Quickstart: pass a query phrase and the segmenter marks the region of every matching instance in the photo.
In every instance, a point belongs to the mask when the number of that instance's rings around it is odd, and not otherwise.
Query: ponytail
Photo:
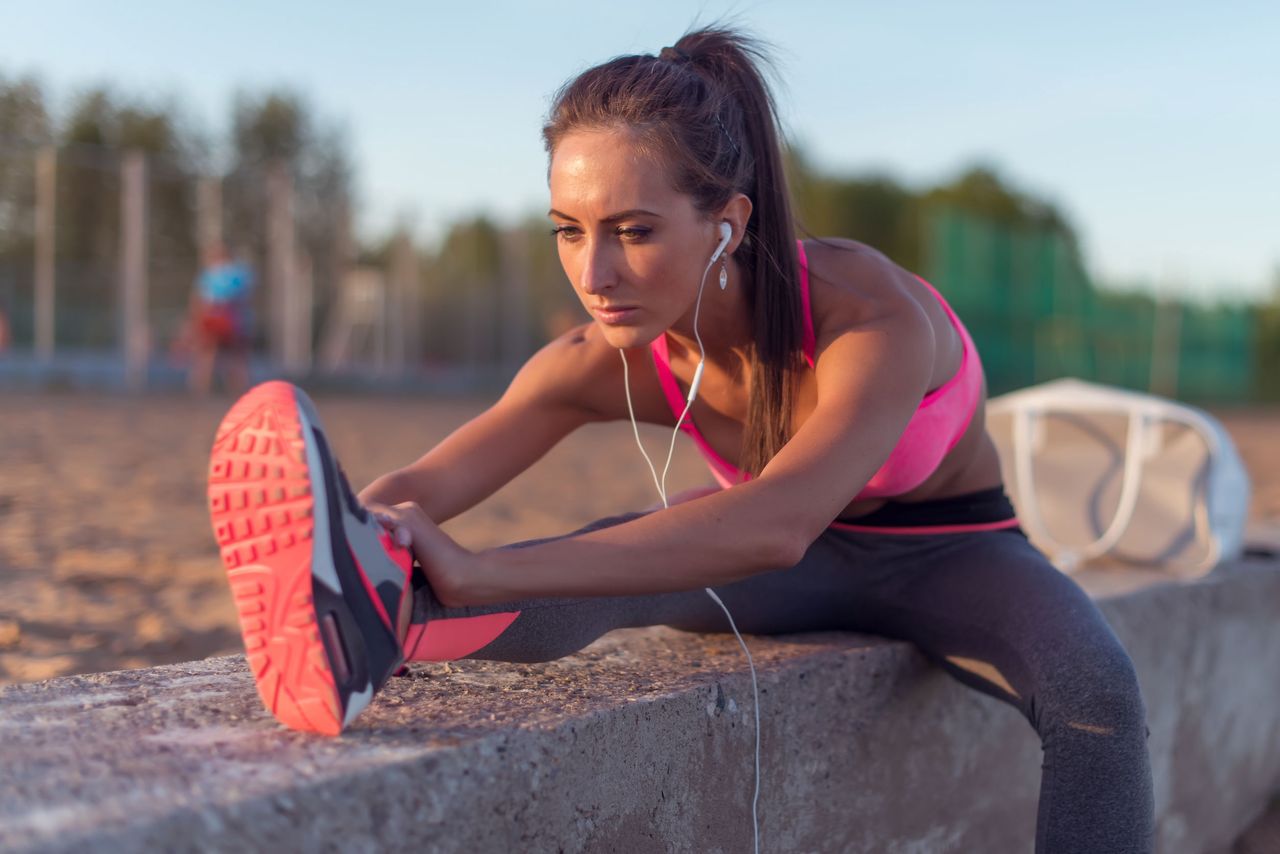
[[[675,189],[692,197],[695,207],[706,214],[720,209],[736,192],[746,195],[754,205],[736,256],[744,275],[743,288],[752,312],[751,380],[748,416],[743,436],[741,468],[756,476],[789,439],[791,413],[798,373],[803,364],[799,260],[774,100],[760,69],[770,64],[762,43],[728,29],[709,27],[687,33],[658,55],[623,56],[590,69],[568,83],[557,95],[542,136],[549,156],[563,137],[572,130],[628,127],[640,146],[669,165]]]

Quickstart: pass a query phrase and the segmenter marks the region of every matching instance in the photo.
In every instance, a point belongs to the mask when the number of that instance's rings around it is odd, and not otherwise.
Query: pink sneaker
[[[252,388],[235,403],[217,429],[210,462],[208,491],[213,528],[239,613],[247,660],[264,703],[281,723],[295,729],[336,736],[353,720],[404,661],[403,643],[412,610],[412,558],[409,550],[396,546],[381,525],[359,504],[331,453],[312,402],[300,388],[275,380]]]

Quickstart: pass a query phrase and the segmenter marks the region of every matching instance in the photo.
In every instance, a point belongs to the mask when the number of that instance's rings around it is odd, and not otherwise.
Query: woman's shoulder
[[[815,331],[821,345],[825,331],[829,335],[885,320],[903,312],[914,313],[919,304],[918,290],[922,287],[914,275],[900,267],[874,247],[846,238],[812,238],[802,242],[807,261],[810,296]]]
[[[580,408],[595,417],[612,418],[613,400],[609,393],[622,383],[622,367],[615,348],[608,344],[595,323],[589,321],[569,329],[552,339],[527,360],[512,384],[517,393],[531,395],[549,403],[556,403]]]
[[[932,389],[953,374],[962,355],[963,343],[935,293],[918,277],[895,263],[878,250],[851,239],[824,239],[805,241],[804,248],[809,261],[810,298],[818,353],[843,333],[874,329],[891,334],[898,345],[934,353],[933,377]]]
[[[839,237],[822,237],[802,240],[811,280],[816,278],[826,283],[847,289],[883,286],[888,282],[896,281],[900,276],[912,277],[909,273],[890,260],[884,253],[869,245],[852,239]]]

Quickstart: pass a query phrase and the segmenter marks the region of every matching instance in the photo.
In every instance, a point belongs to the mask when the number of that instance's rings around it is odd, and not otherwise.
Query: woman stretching
[[[959,318],[935,289],[870,248],[843,238],[796,241],[774,110],[755,43],[729,30],[701,29],[654,55],[622,57],[588,70],[560,90],[543,131],[548,156],[552,229],[566,275],[593,321],[558,337],[529,359],[500,400],[419,459],[351,494],[305,394],[284,382],[261,385],[239,400],[220,426],[212,455],[210,493],[215,529],[240,608],[248,658],[266,705],[288,727],[338,734],[405,661],[473,658],[532,663],[569,655],[614,628],[663,625],[699,632],[727,631],[725,611],[703,588],[713,589],[744,633],[856,630],[910,641],[957,680],[1018,708],[1042,739],[1044,756],[1036,851],[1147,851],[1153,843],[1153,801],[1144,706],[1130,658],[1091,600],[1029,544],[1002,489],[997,453],[984,428],[985,385],[979,355]],[[572,534],[479,552],[465,550],[436,527],[492,494],[581,424],[630,418],[684,430],[696,443],[722,487],[679,496],[663,509],[602,519]]]

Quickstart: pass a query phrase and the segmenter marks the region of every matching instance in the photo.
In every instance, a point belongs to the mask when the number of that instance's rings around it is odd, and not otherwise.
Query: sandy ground
[[[236,618],[205,510],[204,486],[209,445],[229,399],[194,402],[185,398],[3,393],[0,397],[0,684],[190,660],[242,651]],[[598,517],[650,505],[656,493],[626,423],[591,427],[567,439],[535,467],[469,513],[444,526],[462,544],[475,548],[568,531]],[[483,402],[346,397],[316,398],[332,443],[357,489],[381,473],[412,460],[481,410]],[[1254,518],[1280,524],[1280,410],[1218,412],[1237,441],[1255,482]],[[673,491],[709,482],[689,444],[681,444],[669,483]],[[662,457],[669,433],[654,427],[643,432],[652,456]]]
[[[208,518],[204,493],[209,450],[216,427],[231,402],[226,398],[195,402],[184,398],[0,393],[0,684],[190,660],[243,651],[236,616]],[[472,549],[567,532],[599,517],[652,505],[657,493],[627,424],[589,426],[563,442],[534,467],[478,507],[443,526],[460,542]],[[414,459],[481,410],[485,402],[317,396],[316,403],[333,446],[355,488]],[[681,446],[667,483],[671,492],[709,482],[690,446]],[[642,431],[651,457],[664,457],[670,432],[652,428]]]

